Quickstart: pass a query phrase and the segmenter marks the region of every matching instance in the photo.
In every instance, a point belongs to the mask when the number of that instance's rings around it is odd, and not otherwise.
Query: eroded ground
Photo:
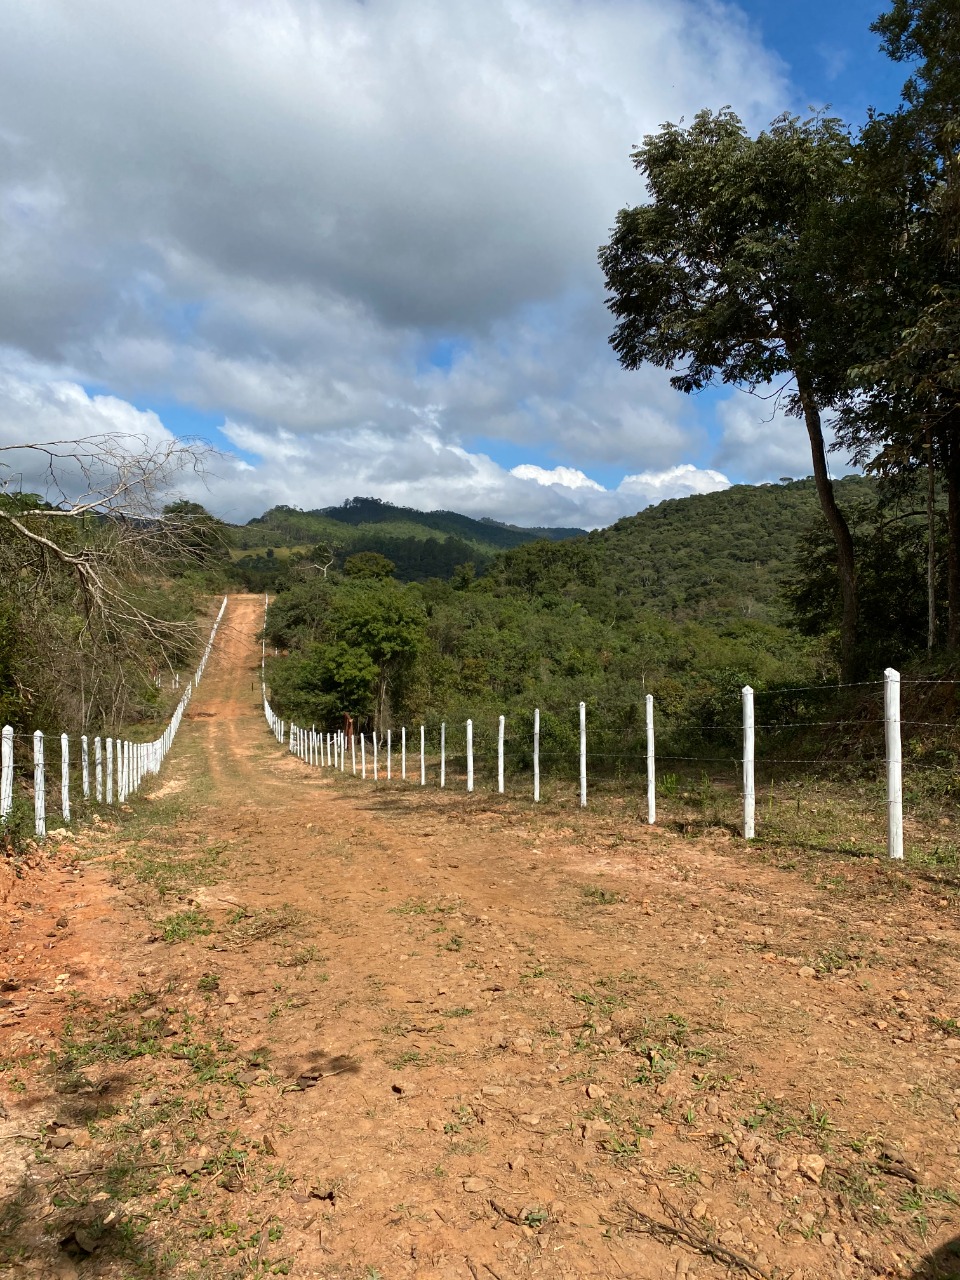
[[[205,678],[152,800],[58,840],[6,881],[0,928],[2,1089],[0,1258],[11,1276],[428,1278],[748,1276],[853,1277],[904,1275],[960,1231],[960,1009],[957,896],[942,880],[869,861],[780,870],[720,830],[703,839],[647,829],[612,806],[580,810],[335,775],[294,761],[267,732],[258,703],[258,598],[234,597]]]

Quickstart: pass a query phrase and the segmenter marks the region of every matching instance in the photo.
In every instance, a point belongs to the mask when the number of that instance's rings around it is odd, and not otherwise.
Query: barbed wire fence
[[[123,804],[139,790],[145,778],[158,773],[173,743],[188,705],[203,675],[229,601],[225,595],[221,604],[197,667],[161,734],[151,741],[137,741],[122,737],[97,735],[93,738],[92,767],[89,735],[71,736],[65,732],[59,734],[59,813],[64,825],[71,823],[75,800],[79,797],[85,802],[111,807]],[[46,837],[49,812],[47,797],[47,736],[38,729],[31,735],[16,735],[12,726],[4,725],[0,734],[0,831],[8,824],[14,806],[15,758],[15,741],[18,737],[32,742],[33,804],[33,829],[37,840]],[[71,741],[79,743],[79,754],[71,750]],[[175,676],[172,687],[179,688],[179,676]]]
[[[646,822],[657,823],[658,797],[676,788],[676,777],[663,766],[721,766],[736,771],[740,799],[739,832],[747,841],[757,838],[758,784],[769,782],[771,799],[764,824],[772,827],[774,780],[789,769],[809,781],[833,778],[856,763],[879,776],[882,765],[887,856],[896,862],[904,858],[903,729],[957,727],[951,720],[902,719],[902,686],[960,684],[949,680],[902,680],[899,672],[888,667],[880,680],[756,691],[749,684],[740,690],[739,741],[724,755],[658,753],[655,696],[644,695],[642,741],[629,758],[635,780],[642,786],[645,761]],[[270,705],[266,679],[266,642],[264,638],[261,665],[262,700],[266,722],[278,741],[307,765],[347,772],[363,781],[393,780],[396,776],[397,738],[399,734],[399,780],[426,786],[432,780],[443,790],[454,782],[472,794],[478,782],[478,747],[497,793],[505,793],[508,756],[513,756],[513,778],[523,777],[535,803],[541,802],[542,767],[569,769],[574,759],[572,750],[542,750],[541,707],[523,720],[531,729],[511,734],[504,715],[498,716],[494,735],[491,719],[428,724],[369,734],[302,726],[279,717]],[[588,805],[588,768],[620,767],[624,752],[608,750],[601,722],[596,733],[588,733],[588,703],[583,701],[565,710],[576,715],[576,776],[580,808]],[[846,718],[818,710],[824,703],[853,695],[860,699],[856,713]],[[790,754],[791,742],[805,745],[806,754]],[[874,691],[883,698],[876,708],[870,707]],[[599,739],[600,749],[587,748],[593,738]],[[270,601],[264,598],[264,627]],[[757,721],[757,702],[764,715]]]

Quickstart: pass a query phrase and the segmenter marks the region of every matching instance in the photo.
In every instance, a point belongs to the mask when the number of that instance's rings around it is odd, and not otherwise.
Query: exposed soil
[[[960,922],[955,895],[921,874],[819,859],[815,869],[780,870],[721,829],[705,837],[647,828],[610,803],[584,811],[398,781],[363,781],[298,762],[267,731],[259,701],[259,598],[233,597],[201,687],[152,796],[48,844],[0,885],[2,1096],[0,1260],[11,1276],[156,1277],[288,1275],[346,1280],[506,1280],[510,1277],[906,1276],[960,1232]],[[917,1275],[960,1275],[944,1253]]]

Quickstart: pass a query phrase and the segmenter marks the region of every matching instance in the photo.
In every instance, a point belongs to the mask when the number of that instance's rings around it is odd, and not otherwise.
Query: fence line
[[[857,681],[857,687],[883,686],[887,781],[888,853],[892,859],[903,859],[902,757],[900,735],[901,720],[900,711],[900,674],[892,669],[886,669],[883,681]],[[742,755],[738,761],[742,769],[742,832],[745,840],[756,837],[756,730],[779,726],[756,725],[755,718],[755,691],[748,685],[741,690],[742,714]],[[650,826],[656,823],[657,764],[654,697],[648,693],[645,698],[647,817]],[[532,777],[534,803],[541,802],[541,761],[558,757],[560,753],[541,753],[541,731],[540,708],[533,708]],[[581,807],[587,807],[588,795],[587,703],[579,702],[579,798]],[[466,791],[472,794],[475,784],[474,723],[472,718],[465,720]],[[497,793],[505,791],[506,716],[497,719]],[[268,725],[282,743],[285,723],[274,713],[267,697],[264,657],[261,670],[263,708]],[[439,727],[439,788],[447,787],[447,722],[442,720]],[[419,724],[419,785],[427,785],[426,725]],[[661,755],[659,761],[688,761],[694,763],[735,763],[733,756],[712,758]],[[407,778],[407,728],[401,727],[401,778]],[[359,733],[362,781],[367,777],[365,733]],[[340,743],[341,770],[347,742],[345,734],[339,730],[333,736],[335,746]],[[391,778],[392,729],[387,729],[387,779]],[[377,753],[378,741],[376,731],[372,735],[374,780],[378,779]],[[355,735],[349,734],[349,747],[353,760],[353,773],[357,773]],[[773,758],[768,763],[815,763],[810,761]],[[591,759],[616,758],[602,751],[592,754]],[[326,765],[331,763],[329,733]],[[301,732],[294,725],[290,725],[290,734]],[[321,734],[320,764],[324,765]]]
[[[126,739],[94,736],[94,792],[96,803],[122,804],[139,789],[146,777],[158,772],[172,745],[188,704],[202,677],[221,621],[228,604],[224,596],[197,668],[160,736],[151,742],[136,742]],[[35,730],[33,740],[34,830],[37,838],[44,838],[47,829],[45,736],[41,730]],[[5,725],[0,742],[0,824],[6,825],[13,806],[14,759],[12,726]],[[72,783],[70,735],[60,733],[60,814],[64,824],[70,823],[72,816],[71,787]],[[80,790],[84,800],[90,800],[89,737],[84,733],[80,738]],[[104,754],[106,758],[106,784],[104,789]],[[180,688],[178,676],[175,687]]]

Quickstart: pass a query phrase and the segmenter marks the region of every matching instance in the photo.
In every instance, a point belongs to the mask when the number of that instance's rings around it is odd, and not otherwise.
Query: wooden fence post
[[[540,711],[537,707],[534,712],[533,755],[534,787],[534,802],[540,802]]]
[[[35,834],[42,839],[46,834],[45,811],[44,737],[42,732],[38,730],[34,734],[34,798],[35,820]]]
[[[753,839],[755,835],[755,740],[754,691],[752,687],[747,686],[742,689],[743,717],[743,802],[744,806],[743,833],[745,839]]]
[[[0,738],[0,821],[5,820],[12,808],[13,786],[13,727],[7,724],[2,730]]]
[[[891,859],[902,860],[904,856],[903,836],[902,769],[900,675],[894,668],[887,668],[884,672],[884,720],[886,759],[888,824],[888,854]]]
[[[580,727],[580,807],[586,807],[587,801],[587,768],[586,745],[586,705],[582,700],[579,705]]]

